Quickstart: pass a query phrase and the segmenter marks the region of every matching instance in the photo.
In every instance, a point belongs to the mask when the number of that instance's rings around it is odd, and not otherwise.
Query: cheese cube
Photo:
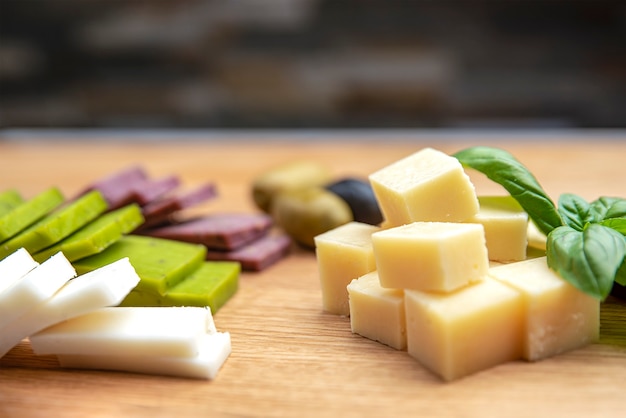
[[[494,267],[489,271],[492,277],[520,291],[523,296],[525,315],[523,357],[530,361],[536,361],[595,342],[599,339],[600,313],[600,301],[580,291],[568,283],[548,267],[546,257],[541,257],[524,261]]]
[[[478,213],[467,222],[481,223],[484,228],[487,248],[490,260],[503,262],[524,260],[526,257],[527,243],[528,215],[514,198],[510,196],[479,196],[480,209]]]
[[[529,222],[527,230],[527,237],[529,249],[533,249],[540,250],[546,252],[546,246],[547,238],[545,234],[538,228],[534,222]]]
[[[377,272],[373,271],[352,281],[347,287],[349,298],[351,331],[372,340],[377,341],[399,350],[404,350],[406,346],[406,334],[404,300],[404,294],[402,289],[385,289],[380,286]]]
[[[484,278],[488,273],[489,264],[483,228],[481,224],[436,222],[415,222],[410,224],[376,232],[372,236],[372,244],[379,278],[382,287],[448,292]]]
[[[384,218],[395,227],[417,221],[463,222],[478,213],[479,206],[474,187],[459,161],[453,157],[431,148],[425,148],[371,174],[369,179]]]
[[[379,227],[359,222],[350,222],[314,237],[322,296],[323,310],[332,314],[349,315],[350,311],[346,286],[353,280],[376,269],[371,240],[371,235],[381,229]]]
[[[493,279],[486,279],[448,294],[423,292],[414,290],[405,290],[405,300],[408,354],[417,360],[424,366],[447,381],[454,380],[521,357],[522,345],[523,309],[522,297],[519,292]]]

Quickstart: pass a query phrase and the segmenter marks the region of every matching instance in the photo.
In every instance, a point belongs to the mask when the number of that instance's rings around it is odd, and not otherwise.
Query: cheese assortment
[[[505,362],[519,360],[536,361],[598,341],[600,301],[576,289],[548,268],[545,256],[545,237],[528,239],[533,230],[529,225],[528,216],[512,198],[495,196],[479,197],[457,159],[435,150],[426,148],[374,173],[369,177],[385,218],[377,231],[353,243],[341,243],[346,247],[371,248],[374,265],[360,275],[344,267],[351,262],[360,263],[362,259],[336,250],[334,256],[324,256],[327,238],[339,233],[341,227],[316,237],[319,270],[323,300],[341,300],[347,290],[352,332],[406,352],[445,381],[459,379]],[[338,275],[329,279],[328,271],[335,271]],[[340,289],[347,280],[346,290]]]

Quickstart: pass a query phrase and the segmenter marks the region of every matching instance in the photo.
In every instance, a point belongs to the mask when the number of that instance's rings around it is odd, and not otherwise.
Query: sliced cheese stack
[[[376,264],[369,271],[354,279],[344,265],[361,263],[361,258],[343,259],[347,254],[335,243],[334,256],[318,257],[321,279],[328,279],[327,271],[345,272],[346,276],[333,278],[335,284],[348,280],[349,314],[353,332],[400,350],[404,349],[423,365],[448,382],[509,361],[523,359],[535,361],[597,341],[599,326],[599,302],[572,287],[548,268],[544,256],[527,261],[528,216],[511,197],[487,197],[479,199],[457,160],[440,152],[427,148],[372,174],[370,179],[385,218],[379,230],[370,234],[368,239],[358,241],[359,248],[370,248]],[[342,294],[326,283],[322,288],[323,300],[340,299]],[[334,229],[318,237],[320,253],[333,235],[347,236]],[[499,262],[490,268],[489,260]],[[341,243],[347,247],[357,244]]]
[[[56,355],[62,367],[72,367],[170,375],[193,378],[213,379],[231,352],[230,333],[217,332],[210,309],[197,307],[116,307],[101,309],[54,325],[30,337],[31,346],[36,354]]]
[[[130,264],[127,257],[104,267],[71,280],[64,285],[51,297],[33,306],[25,313],[12,322],[5,325],[0,332],[0,358],[23,339],[47,327],[68,319],[102,307],[117,305],[139,281],[139,278]],[[46,266],[45,262],[41,266]]]
[[[0,334],[2,334],[5,328],[37,306],[50,298],[68,281],[77,275],[72,266],[62,253],[58,253],[53,256],[24,275],[16,280],[8,287],[3,290],[0,294]]]
[[[217,332],[209,307],[163,308],[123,308],[117,306],[141,280],[127,256],[76,277],[74,268],[61,251],[39,265],[24,248],[0,261],[0,358],[28,336],[35,354],[56,354],[62,367],[93,368],[210,379],[214,378],[230,353],[231,349],[229,333]]]
[[[0,260],[0,295],[6,289],[10,287],[18,280],[30,271],[39,265],[24,248],[21,248],[16,251],[4,259]]]

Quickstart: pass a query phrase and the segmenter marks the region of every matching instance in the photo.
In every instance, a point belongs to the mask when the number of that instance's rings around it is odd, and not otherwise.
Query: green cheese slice
[[[9,212],[19,205],[25,201],[18,191],[14,189],[11,189],[0,192],[0,216],[2,216]]]
[[[164,295],[172,287],[180,282],[203,264],[207,251],[205,246],[158,238],[133,235],[127,235],[122,237],[102,252],[76,261],[73,264],[78,274],[83,274],[127,256],[141,279],[136,289]]]
[[[0,242],[4,243],[6,241],[13,238],[17,235],[49,213],[63,203],[64,197],[58,188],[50,188],[19,205],[9,212],[0,217]],[[0,259],[5,257],[12,252],[4,249],[0,245]]]
[[[107,204],[100,192],[92,191],[48,214],[12,238],[0,245],[0,259],[22,247],[32,254],[37,252],[60,241],[96,218],[107,209]]]
[[[39,262],[43,262],[50,257],[60,251],[63,252],[67,259],[72,262],[101,252],[119,239],[125,234],[129,233],[142,224],[144,219],[140,207],[136,204],[131,204],[105,214],[99,217],[56,244],[41,251],[33,255],[34,259]]]
[[[171,288],[164,296],[151,292],[135,289],[129,293],[120,306],[195,306],[200,307],[209,306],[213,315],[237,292],[241,270],[241,265],[237,262],[223,261],[206,261],[197,269],[179,283]]]

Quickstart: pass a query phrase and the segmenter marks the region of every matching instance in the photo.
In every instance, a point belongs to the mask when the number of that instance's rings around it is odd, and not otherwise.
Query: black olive
[[[614,282],[612,288],[611,295],[617,298],[624,300],[626,300],[626,286],[623,286],[616,282]]]
[[[383,219],[380,209],[372,188],[369,182],[355,178],[347,178],[328,184],[325,188],[343,199],[348,205],[353,213],[354,221],[365,223],[373,225],[377,225],[381,223]]]

